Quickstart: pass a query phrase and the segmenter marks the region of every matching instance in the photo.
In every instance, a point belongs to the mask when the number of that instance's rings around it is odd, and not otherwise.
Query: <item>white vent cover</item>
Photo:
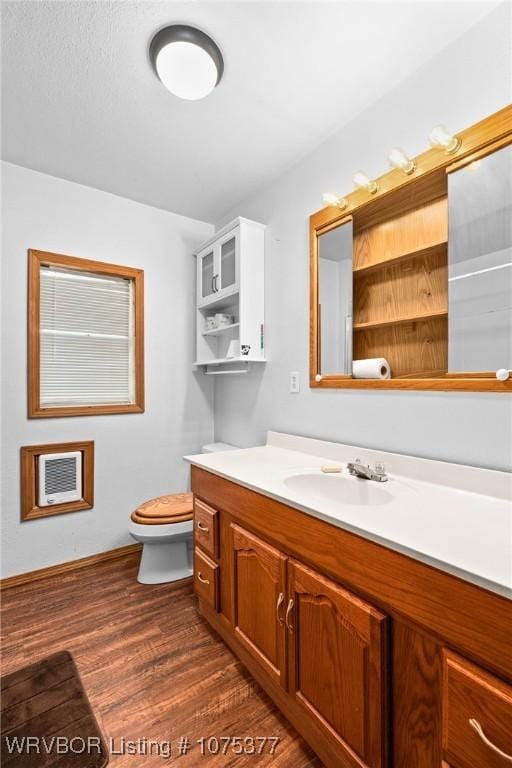
[[[40,455],[38,472],[39,486],[39,493],[38,504],[41,507],[82,499],[82,456],[81,451],[73,452],[56,453]]]

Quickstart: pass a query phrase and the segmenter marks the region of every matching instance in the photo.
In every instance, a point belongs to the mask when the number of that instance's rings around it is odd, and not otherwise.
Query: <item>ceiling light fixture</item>
[[[407,176],[413,173],[416,167],[415,163],[401,148],[393,148],[388,157],[389,164],[393,167],[403,171]]]
[[[362,189],[366,189],[370,194],[374,194],[378,188],[376,181],[372,180],[362,171],[359,171],[354,174],[353,179],[355,186]]]
[[[156,74],[166,88],[175,95],[185,100],[196,100],[207,96],[219,83],[223,75],[224,65],[222,54],[218,46],[208,35],[194,27],[183,25],[172,25],[162,29],[154,35],[149,48],[150,61]]]
[[[342,210],[348,207],[348,200],[344,197],[339,196],[334,193],[326,192],[328,193],[323,193],[322,198],[324,203],[329,206],[336,207]]]
[[[461,140],[456,136],[449,133],[443,124],[434,127],[429,135],[430,144],[434,147],[444,149],[447,154],[452,154],[460,148],[461,144]]]

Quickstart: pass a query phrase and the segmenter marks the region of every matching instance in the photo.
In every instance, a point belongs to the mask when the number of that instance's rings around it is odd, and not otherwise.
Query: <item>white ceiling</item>
[[[227,210],[301,158],[331,134],[494,8],[496,2],[366,2],[360,1],[252,2],[109,0],[25,1],[3,2],[3,159],[171,211],[214,222]],[[207,31],[223,49],[226,70],[221,84],[208,98],[194,103],[179,100],[164,89],[151,70],[147,58],[147,46],[156,29],[173,22],[192,23]]]

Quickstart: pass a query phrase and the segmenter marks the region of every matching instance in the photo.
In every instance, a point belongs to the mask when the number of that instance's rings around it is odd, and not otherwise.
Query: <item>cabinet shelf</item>
[[[427,258],[438,253],[447,248],[447,241],[443,241],[414,250],[409,251],[387,259],[380,260],[371,264],[365,265],[358,267],[354,267],[353,272],[354,277],[370,274],[369,273],[388,268],[415,258]]]
[[[198,366],[213,366],[234,363],[246,362],[249,363],[265,363],[267,359],[259,357],[257,358],[253,358],[246,356],[237,356],[239,357],[227,358],[221,358],[205,360],[200,360],[194,361],[193,365]]]
[[[239,322],[238,322],[204,331],[202,333],[203,336],[218,336],[230,330],[231,329],[239,327]]]
[[[396,325],[406,324],[411,322],[422,321],[446,317],[449,315],[446,309],[432,312],[412,314],[393,319],[387,319],[379,321],[373,321],[361,323],[356,323],[352,326],[354,331],[362,331],[370,329]]]

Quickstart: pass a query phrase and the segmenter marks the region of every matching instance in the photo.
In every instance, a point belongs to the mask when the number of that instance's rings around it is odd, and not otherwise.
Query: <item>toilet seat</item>
[[[145,525],[166,525],[180,523],[191,520],[193,516],[193,493],[175,493],[161,496],[150,500],[140,505],[131,515],[131,520],[135,523]]]

